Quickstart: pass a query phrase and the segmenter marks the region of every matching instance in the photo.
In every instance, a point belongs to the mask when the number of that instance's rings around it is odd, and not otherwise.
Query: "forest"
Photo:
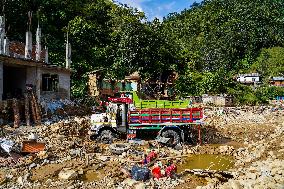
[[[76,98],[86,96],[88,72],[99,69],[103,69],[109,77],[121,79],[137,70],[143,79],[154,78],[159,78],[160,74],[172,71],[178,73],[178,78],[175,84],[176,95],[180,97],[192,95],[213,94],[228,94],[236,97],[238,104],[255,104],[264,103],[278,96],[284,96],[284,87],[269,86],[269,78],[276,76],[284,76],[284,0],[205,0],[200,3],[195,3],[180,12],[172,13],[163,18],[163,20],[156,19],[149,21],[145,14],[134,8],[107,0],[2,0],[0,4],[2,15],[6,15],[7,35],[11,41],[15,40],[24,42],[29,10],[33,13],[32,24],[32,31],[35,31],[38,24],[41,26],[43,34],[43,44],[49,48],[49,57],[52,64],[64,65],[65,55],[65,44],[67,32],[72,46],[72,96]],[[262,84],[254,88],[237,83],[234,79],[237,74],[256,72],[261,73]]]

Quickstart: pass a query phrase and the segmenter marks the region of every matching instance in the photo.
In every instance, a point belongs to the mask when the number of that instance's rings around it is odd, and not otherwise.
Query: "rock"
[[[128,153],[124,152],[121,154],[122,158],[124,158],[128,155],[126,154]]]
[[[66,180],[74,180],[78,177],[78,173],[74,170],[66,169],[62,169],[59,173],[58,175],[59,179]]]
[[[234,147],[233,146],[229,146],[225,145],[226,146],[220,146],[219,149],[220,153],[223,154],[232,154],[234,150]]]
[[[175,150],[182,150],[183,148],[181,144],[180,143],[175,146]]]
[[[5,177],[1,177],[0,180],[0,185],[2,185],[7,181],[7,177],[3,176]]]
[[[49,156],[48,155],[46,151],[41,151],[37,153],[37,157],[41,159],[45,159]]]
[[[79,149],[71,149],[70,151],[70,155],[73,156],[79,156],[81,154],[81,150]]]
[[[66,137],[63,135],[58,135],[55,137],[59,140],[62,140]]]
[[[128,186],[133,186],[137,183],[139,182],[133,179],[127,178],[123,181],[123,184],[126,184]]]
[[[254,180],[255,180],[257,176],[256,175],[255,173],[247,173],[247,175],[246,176],[251,179]]]
[[[52,180],[51,179],[47,179],[45,183],[47,184],[51,184],[52,182]]]
[[[187,149],[187,154],[193,154],[193,151],[191,149]]]
[[[100,160],[102,161],[106,161],[110,159],[109,158],[108,156],[100,156],[96,158]]]
[[[23,177],[21,175],[19,178],[18,176],[17,182],[19,185],[23,185],[24,184]]]
[[[231,181],[229,182],[231,187],[233,188],[231,189],[242,189],[243,188],[240,183],[239,181]]]
[[[29,166],[29,169],[31,169],[37,166],[37,164],[33,163]]]
[[[36,141],[38,139],[38,135],[34,133],[32,133],[28,136],[28,140],[35,140]]]
[[[83,175],[84,173],[83,169],[80,169],[78,172],[79,175]]]

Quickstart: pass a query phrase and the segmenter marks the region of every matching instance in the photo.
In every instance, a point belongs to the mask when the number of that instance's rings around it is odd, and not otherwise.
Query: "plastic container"
[[[160,167],[156,167],[152,169],[152,175],[153,177],[158,179],[162,177],[161,170],[161,168]]]

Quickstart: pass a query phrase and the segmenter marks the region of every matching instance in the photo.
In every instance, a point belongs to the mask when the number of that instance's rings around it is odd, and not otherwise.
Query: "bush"
[[[244,85],[239,84],[232,88],[228,89],[228,93],[233,96],[235,97],[236,103],[236,104],[243,105],[251,105],[266,104],[271,100],[275,99],[278,96],[284,96],[284,88],[282,87],[269,86],[265,85],[261,86],[256,89],[253,89],[252,87]]]

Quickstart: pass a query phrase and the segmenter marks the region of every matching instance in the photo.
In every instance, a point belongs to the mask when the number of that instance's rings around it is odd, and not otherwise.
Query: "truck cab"
[[[128,128],[128,119],[127,117],[129,108],[132,101],[130,98],[122,96],[123,97],[117,98],[108,98],[109,103],[108,103],[106,112],[102,113],[92,114],[91,119],[91,127],[89,131],[90,138],[93,139],[98,139],[105,143],[109,143],[112,142],[113,138],[117,137],[118,135],[122,135],[126,133]]]

